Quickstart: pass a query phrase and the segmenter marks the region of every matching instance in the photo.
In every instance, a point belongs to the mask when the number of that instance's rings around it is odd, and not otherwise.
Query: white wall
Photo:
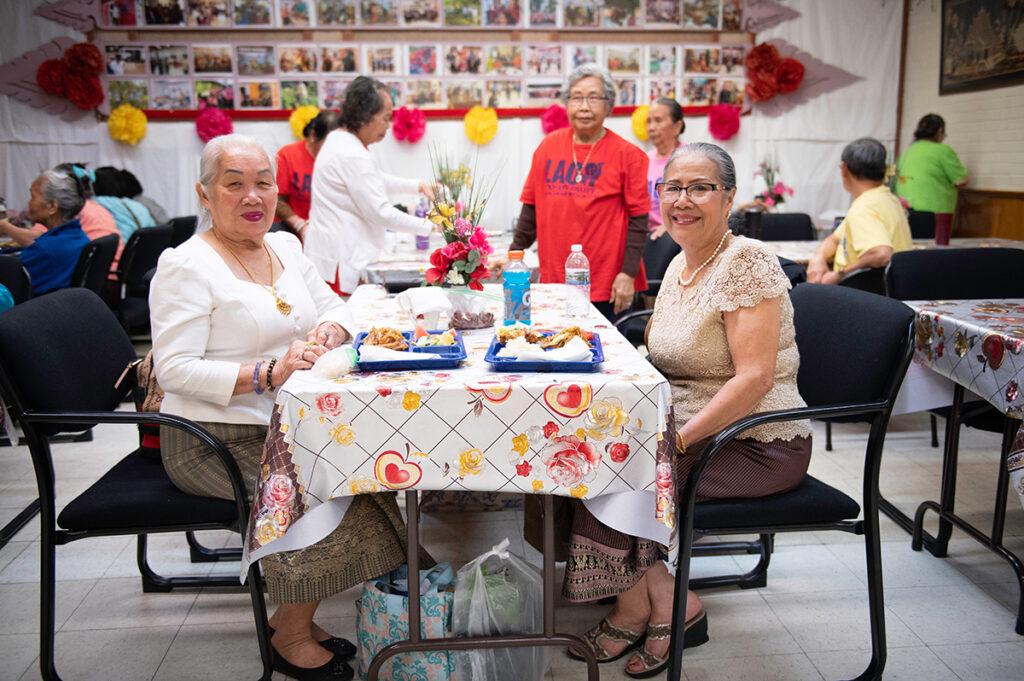
[[[1024,191],[1024,168],[1021,164],[1024,146],[1024,84],[957,94],[939,95],[939,81],[941,46],[941,4],[913,2],[908,23],[907,64],[904,85],[903,115],[900,123],[901,153],[914,142],[913,133],[920,118],[927,113],[938,113],[946,122],[947,144],[953,147],[970,173],[970,187],[993,190]]]

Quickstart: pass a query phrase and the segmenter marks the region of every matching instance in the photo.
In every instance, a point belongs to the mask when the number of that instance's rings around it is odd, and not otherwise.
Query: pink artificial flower
[[[786,187],[786,191],[790,197],[794,195],[794,189],[789,187]]]
[[[455,241],[445,245],[442,249],[442,253],[449,261],[453,262],[467,259],[470,248],[464,243],[460,241]]]
[[[781,181],[778,181],[773,188],[772,191],[774,194],[779,195],[784,194],[787,188]]]
[[[769,196],[764,199],[764,202],[766,206],[770,207],[774,206],[776,202],[773,198]]]
[[[541,117],[542,129],[545,135],[549,134],[554,131],[570,125],[567,114],[566,109],[558,104],[553,104],[542,113]]]
[[[493,247],[490,245],[485,232],[480,227],[476,227],[472,234],[470,236],[468,242],[470,247],[478,249],[485,256],[493,253]]]
[[[396,140],[409,142],[410,144],[418,142],[423,136],[425,129],[426,120],[423,112],[417,108],[412,108],[403,107],[394,110],[392,128],[393,134]]]
[[[709,114],[709,130],[713,138],[720,140],[727,140],[731,138],[738,132],[740,125],[739,107],[727,104],[720,104],[711,107]]]
[[[464,218],[456,218],[454,223],[456,232],[460,238],[466,238],[472,233],[473,227],[472,223],[468,220]]]

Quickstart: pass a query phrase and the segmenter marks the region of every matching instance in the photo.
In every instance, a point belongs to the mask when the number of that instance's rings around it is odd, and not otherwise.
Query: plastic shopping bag
[[[543,633],[543,609],[542,578],[539,570],[507,550],[510,541],[506,538],[498,545],[460,569],[457,575],[453,612],[452,631],[454,636],[471,636]],[[547,669],[547,647],[527,648],[490,648],[454,653],[458,681],[536,681],[543,677]]]

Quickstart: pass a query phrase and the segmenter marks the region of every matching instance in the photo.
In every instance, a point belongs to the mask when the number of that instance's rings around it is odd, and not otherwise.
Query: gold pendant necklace
[[[709,258],[693,272],[689,279],[684,279],[683,274],[685,270],[685,266],[680,273],[679,282],[682,286],[686,286],[690,285],[699,273],[717,256],[730,232],[727,228],[723,233],[723,234],[717,246]]]
[[[270,286],[265,285],[256,280],[252,274],[230,247],[211,229],[213,235],[235,259],[239,264],[253,283],[257,284],[268,291],[275,298],[276,304],[276,308],[280,314],[286,316],[290,314],[292,306],[282,299],[278,294],[274,285],[274,276],[273,259],[264,241],[262,244],[267,255],[270,269]]]
[[[587,155],[582,166],[578,163],[575,149],[576,143],[571,139],[571,147],[574,164],[576,170],[575,181],[577,183],[581,182],[583,178],[583,169],[586,165],[591,155],[599,142],[605,136],[602,128],[602,134],[600,138],[592,144],[590,150]]]

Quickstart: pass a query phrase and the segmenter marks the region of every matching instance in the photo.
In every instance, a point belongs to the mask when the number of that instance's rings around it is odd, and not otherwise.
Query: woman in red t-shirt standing
[[[602,125],[615,100],[615,84],[606,70],[592,63],[582,65],[572,72],[563,95],[571,127],[558,130],[546,136],[533,155],[531,168],[521,194],[522,207],[510,250],[520,250],[537,241],[542,283],[564,283],[564,264],[574,243],[581,243],[591,265],[591,300],[602,314],[610,319],[629,310],[636,292],[647,288],[642,265],[642,254],[648,231],[648,213],[651,205],[646,186],[648,154]]]
[[[312,177],[315,159],[328,134],[339,126],[339,116],[335,111],[327,109],[320,112],[306,124],[303,130],[304,139],[287,145],[278,150],[276,158],[277,170],[278,199],[276,209],[276,220],[301,239],[308,223],[311,201]]]

